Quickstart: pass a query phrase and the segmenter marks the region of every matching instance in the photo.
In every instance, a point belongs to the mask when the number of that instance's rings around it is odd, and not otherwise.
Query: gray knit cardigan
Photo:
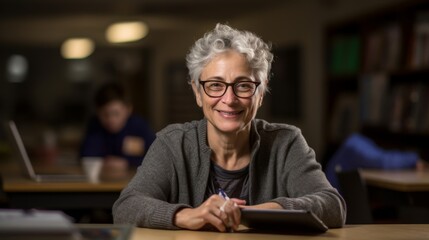
[[[133,178],[113,206],[114,223],[120,224],[127,223],[142,227],[168,229],[178,229],[174,224],[174,215],[180,209],[186,207],[196,207],[203,203],[209,175],[211,150],[207,143],[207,119],[181,124],[173,124],[160,131]],[[249,169],[249,205],[271,202],[279,203],[286,209],[298,209],[311,210],[329,227],[340,227],[344,225],[346,212],[344,201],[335,188],[330,185],[315,158],[315,153],[307,144],[299,129],[291,125],[269,123],[263,120],[255,119],[252,123],[250,142],[252,151]]]

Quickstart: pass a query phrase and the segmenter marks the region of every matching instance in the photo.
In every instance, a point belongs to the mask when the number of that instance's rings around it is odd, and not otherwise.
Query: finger
[[[232,208],[232,218],[233,226],[232,226],[234,230],[238,230],[239,224],[240,226],[241,218],[241,211],[239,207],[235,205]]]
[[[221,207],[225,211],[226,204],[224,199],[217,195],[212,195],[199,207],[200,209],[200,216],[204,223],[210,225],[218,230],[222,232],[226,232],[226,225],[228,217],[225,213],[221,211]]]
[[[217,214],[216,211],[212,211],[212,214],[210,214],[205,218],[206,222],[210,224],[215,227],[215,228],[221,232],[225,232],[226,231],[226,227],[224,221],[224,219],[227,219],[227,217],[225,213],[221,211],[217,208]]]
[[[220,206],[219,211],[220,209],[220,217],[226,227],[231,227],[232,223],[232,222],[229,216],[226,212],[227,204],[228,206],[228,201],[224,201],[224,203]],[[228,211],[230,211],[229,209]]]
[[[225,208],[225,211],[228,216],[228,225],[226,226],[233,227],[234,229],[238,228],[238,226],[240,222],[241,213],[239,208],[237,204],[233,201],[227,201],[224,208]]]
[[[221,205],[219,209],[223,212],[225,212],[225,207],[227,206],[228,202],[229,201],[224,201],[222,205]]]
[[[246,200],[244,200],[236,198],[232,198],[231,200],[238,205],[246,205]]]
[[[221,207],[224,211],[226,216],[227,216],[225,220],[224,218],[224,222],[227,227],[232,227],[236,230],[238,227],[240,221],[239,216],[240,218],[240,211],[236,203],[232,201],[226,201],[222,207]]]

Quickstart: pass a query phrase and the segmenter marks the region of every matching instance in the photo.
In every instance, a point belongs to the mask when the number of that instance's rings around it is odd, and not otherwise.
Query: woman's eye
[[[253,88],[253,84],[249,83],[239,83],[239,85],[238,83],[236,87],[237,89],[238,90],[242,91],[251,90]]]
[[[213,83],[209,83],[208,87],[212,89],[216,89],[223,88],[224,85],[220,83],[214,82]]]

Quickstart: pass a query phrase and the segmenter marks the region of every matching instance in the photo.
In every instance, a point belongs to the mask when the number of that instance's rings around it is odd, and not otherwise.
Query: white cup
[[[103,163],[103,158],[99,157],[83,157],[82,159],[82,163],[83,169],[90,183],[98,183],[100,180],[100,174],[102,169]]]

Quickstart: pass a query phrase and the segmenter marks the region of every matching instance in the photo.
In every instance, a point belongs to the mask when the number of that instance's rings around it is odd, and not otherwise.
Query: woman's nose
[[[237,97],[234,92],[233,90],[233,86],[228,86],[225,93],[222,97],[222,102],[227,103],[227,104],[236,101]]]

